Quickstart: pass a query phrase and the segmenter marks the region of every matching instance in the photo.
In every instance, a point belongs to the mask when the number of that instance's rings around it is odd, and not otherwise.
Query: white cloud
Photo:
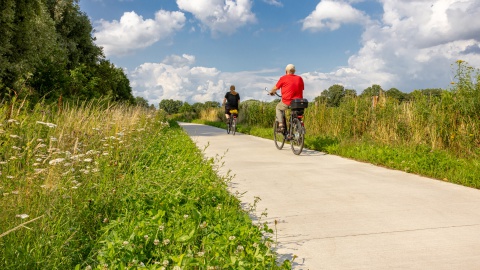
[[[106,56],[130,54],[136,50],[148,47],[156,42],[169,36],[183,27],[185,22],[185,15],[181,12],[172,12],[160,10],[155,15],[155,19],[145,19],[134,12],[126,12],[121,18],[119,22],[115,20],[111,22],[102,20],[97,23],[95,36],[97,40],[96,43],[100,46],[104,48],[104,52]]]
[[[367,23],[369,19],[363,12],[356,9],[347,3],[335,1],[327,0],[323,0],[317,5],[315,10],[308,16],[303,20],[302,30],[306,30],[317,31],[327,28],[331,30],[335,30],[340,28],[342,24],[347,24],[352,23],[359,24],[363,24]]]
[[[475,0],[398,1],[394,0],[382,0],[384,13],[382,21],[375,22],[371,21],[366,23],[361,42],[362,46],[360,50],[349,58],[347,67],[339,68],[336,72],[321,74],[309,73],[310,79],[315,82],[326,81],[343,84],[348,88],[353,88],[360,92],[367,87],[373,84],[379,84],[385,89],[395,87],[405,92],[409,92],[415,89],[440,87],[448,88],[454,72],[451,66],[456,60],[461,59],[476,67],[480,66],[479,44],[480,36],[480,24],[476,23],[480,15],[480,2]],[[314,30],[319,30],[327,27],[331,30],[337,30],[341,23],[348,22],[361,21],[363,17],[352,8],[348,8],[346,3],[334,3],[330,1],[322,1],[311,15],[305,19],[304,29],[312,26]],[[331,23],[330,18],[336,17],[335,12],[331,13],[326,12],[339,4],[346,13]]]
[[[281,7],[284,5],[279,1],[277,0],[262,0],[266,3],[270,5]]]
[[[180,9],[191,13],[201,22],[202,26],[206,26],[211,30],[213,34],[220,33],[232,34],[239,28],[247,24],[256,22],[255,15],[251,12],[252,2],[251,0],[194,0],[196,1],[188,0],[177,0],[177,4]]]
[[[165,60],[160,63],[144,63],[128,74],[133,91],[133,96],[140,96],[146,98],[150,104],[158,105],[162,99],[169,99],[185,101],[191,104],[197,102],[216,101],[221,102],[230,85],[235,85],[243,100],[251,99],[266,100],[270,100],[272,98],[267,96],[264,90],[265,87],[272,87],[282,74],[281,70],[269,70],[247,71],[232,73],[222,72],[216,68],[195,66],[195,56],[185,54],[181,56],[175,55],[168,56]],[[273,73],[279,75],[270,76]]]

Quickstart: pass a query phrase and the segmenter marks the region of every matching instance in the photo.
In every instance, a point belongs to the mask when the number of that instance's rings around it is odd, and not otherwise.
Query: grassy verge
[[[213,166],[214,160],[205,160],[192,141],[175,122],[166,122],[163,115],[150,111],[108,104],[81,104],[70,108],[39,104],[27,110],[27,104],[14,102],[0,107],[0,114],[8,117],[0,127],[1,148],[0,159],[0,269],[133,269],[143,267],[150,269],[290,269],[290,261],[285,261],[279,266],[268,235],[273,231],[264,224],[252,224],[248,212],[240,207],[239,199],[228,192],[226,188],[229,179],[219,178]]]

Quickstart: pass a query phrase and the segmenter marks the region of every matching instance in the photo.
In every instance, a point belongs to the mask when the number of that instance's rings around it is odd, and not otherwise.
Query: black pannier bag
[[[293,99],[291,102],[290,106],[292,110],[300,109],[304,109],[308,107],[308,100],[306,99]]]

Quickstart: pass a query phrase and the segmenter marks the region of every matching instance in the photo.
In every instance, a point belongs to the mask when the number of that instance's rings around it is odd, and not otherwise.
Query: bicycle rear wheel
[[[291,148],[294,154],[298,155],[302,152],[304,145],[304,138],[305,134],[304,129],[300,120],[294,117],[293,121],[291,129],[292,129],[292,137],[290,141]]]
[[[236,118],[237,117],[233,118],[231,128],[232,134],[235,135],[236,131]]]
[[[283,133],[278,130],[278,123],[279,122],[275,121],[273,127],[274,143],[275,141],[276,148],[280,150],[283,148],[285,141],[285,137]]]
[[[226,126],[227,134],[230,134],[231,128],[231,118],[229,118],[227,122],[227,128]]]

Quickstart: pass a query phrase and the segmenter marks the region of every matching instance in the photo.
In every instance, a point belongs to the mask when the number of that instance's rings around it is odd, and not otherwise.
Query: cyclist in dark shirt
[[[229,119],[231,115],[230,110],[236,109],[238,111],[240,101],[240,97],[239,93],[235,91],[235,86],[231,84],[230,91],[225,94],[225,96],[223,100],[223,105],[225,105],[225,114],[228,124]]]

